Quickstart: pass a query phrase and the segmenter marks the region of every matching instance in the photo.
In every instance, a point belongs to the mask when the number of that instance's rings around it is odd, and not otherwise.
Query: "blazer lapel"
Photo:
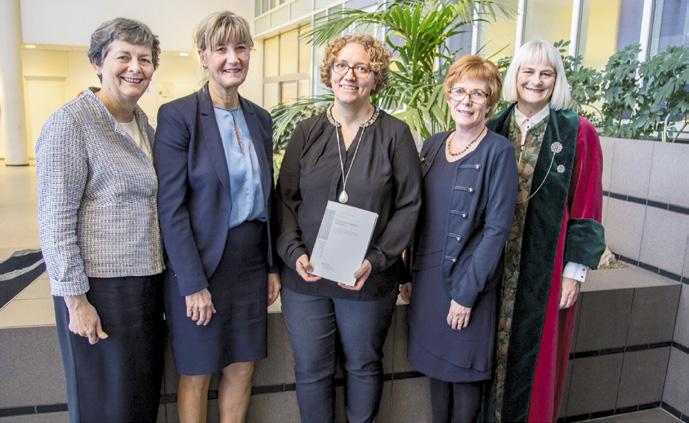
[[[270,197],[270,189],[272,185],[271,174],[272,161],[269,161],[264,146],[264,136],[252,105],[240,96],[240,103],[254,146],[256,152],[260,170],[263,195],[266,203]]]
[[[218,128],[212,103],[207,86],[206,86],[198,92],[200,123],[198,130],[198,141],[207,152],[219,178],[226,192],[230,192],[229,172],[220,134]]]

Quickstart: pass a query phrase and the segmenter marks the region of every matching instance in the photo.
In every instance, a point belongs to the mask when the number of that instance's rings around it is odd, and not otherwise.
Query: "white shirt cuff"
[[[568,262],[565,266],[563,272],[563,276],[572,279],[576,280],[580,282],[584,282],[587,274],[588,266],[573,262]]]

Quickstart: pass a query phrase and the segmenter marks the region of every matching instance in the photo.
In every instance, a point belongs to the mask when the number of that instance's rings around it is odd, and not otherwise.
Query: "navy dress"
[[[409,337],[408,356],[412,365],[427,376],[447,382],[474,382],[490,379],[496,324],[496,287],[500,271],[487,269],[488,279],[473,304],[461,304],[472,308],[469,326],[459,331],[453,330],[446,322],[451,300],[448,290],[448,280],[467,271],[474,252],[482,241],[486,214],[500,215],[501,225],[508,228],[514,205],[514,199],[506,205],[510,210],[491,213],[492,203],[501,203],[493,198],[508,198],[516,188],[505,188],[510,192],[503,194],[487,194],[502,190],[497,186],[510,185],[511,175],[504,179],[489,169],[501,169],[504,159],[496,160],[494,152],[503,142],[490,133],[473,152],[455,162],[447,162],[443,147],[447,132],[425,141],[438,144],[424,178],[423,204],[414,250],[412,300],[409,309]],[[449,236],[456,236],[447,232],[453,225],[452,219],[466,222],[467,231],[461,235],[469,240],[459,256],[451,260],[456,263],[450,277],[442,272],[449,253],[446,247]],[[462,186],[481,186],[483,191],[464,190],[471,193],[463,205],[476,213],[456,213],[450,208],[453,195]],[[497,256],[494,261],[499,261],[503,240],[490,252]],[[502,173],[512,175],[513,168]]]

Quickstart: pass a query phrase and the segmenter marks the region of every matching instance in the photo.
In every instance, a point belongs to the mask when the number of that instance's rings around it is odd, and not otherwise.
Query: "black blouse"
[[[277,187],[280,233],[277,242],[278,253],[285,263],[282,277],[284,286],[299,293],[365,300],[384,296],[397,286],[401,251],[411,242],[421,203],[421,177],[419,157],[410,131],[407,124],[380,110],[377,118],[359,130],[349,148],[345,150],[340,132],[340,145],[345,171],[351,167],[345,187],[349,197],[348,205],[375,212],[378,217],[366,258],[372,263],[372,272],[361,291],[353,291],[341,288],[333,281],[323,279],[317,282],[306,282],[295,272],[296,259],[303,254],[311,254],[328,200],[335,201],[342,188],[342,175],[335,130],[340,130],[328,119],[327,112],[300,122],[297,126],[285,152]]]

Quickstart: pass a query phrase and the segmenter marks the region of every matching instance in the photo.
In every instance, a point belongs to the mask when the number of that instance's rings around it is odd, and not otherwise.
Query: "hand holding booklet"
[[[310,260],[313,268],[312,274],[334,281],[353,286],[356,280],[354,273],[361,265],[365,257],[377,219],[378,214],[365,210],[336,202],[329,201],[324,214]]]

